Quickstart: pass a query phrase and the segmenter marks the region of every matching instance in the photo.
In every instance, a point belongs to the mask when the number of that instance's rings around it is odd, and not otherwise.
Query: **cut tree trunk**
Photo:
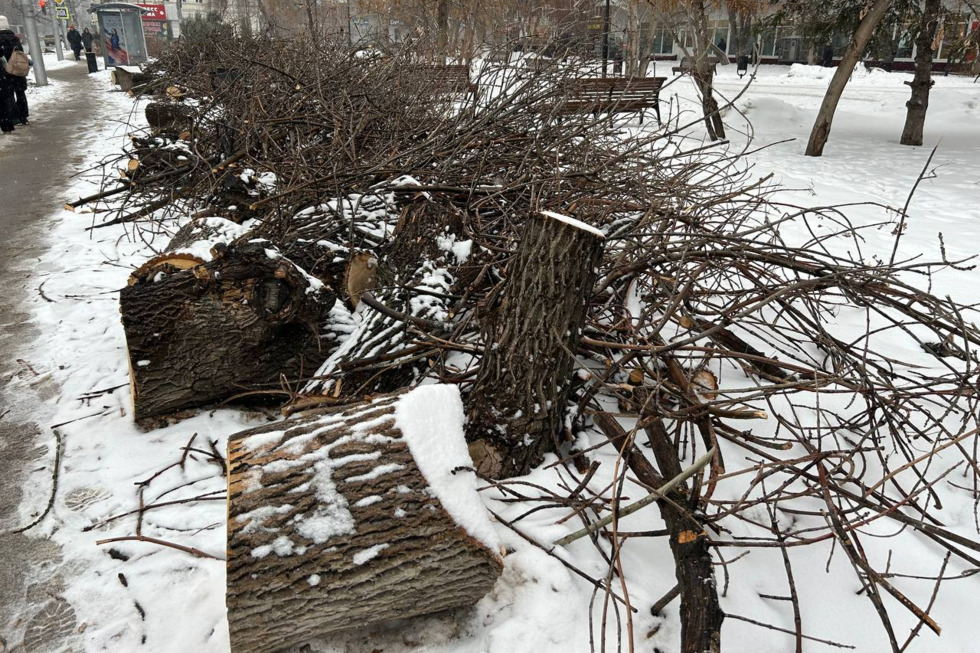
[[[150,127],[155,130],[179,132],[190,129],[193,125],[195,114],[193,109],[185,105],[173,102],[150,102],[145,109],[145,116]]]
[[[478,495],[475,475],[457,468],[470,466],[463,434],[463,408],[456,385],[431,385],[340,409],[310,412],[287,422],[262,427],[234,435],[229,442],[229,490],[227,604],[232,653],[263,653],[301,644],[313,637],[475,604],[491,589],[502,568],[495,533]]]
[[[229,246],[219,242],[210,249],[199,241],[192,241],[193,246],[160,255],[137,270],[120,294],[120,307],[131,363],[131,386],[136,420],[228,399],[238,394],[281,387],[283,377],[291,381],[314,372],[328,352],[318,333],[335,301],[335,293],[282,256],[266,242]]]
[[[861,21],[840,61],[823,100],[811,133],[805,154],[817,157],[821,156],[829,136],[835,111],[845,87],[854,69],[861,57],[877,26],[884,16],[892,0],[875,0]]]
[[[500,478],[526,474],[549,451],[556,451],[557,436],[562,432],[575,351],[578,345],[603,248],[603,235],[592,227],[550,212],[528,219],[517,252],[508,267],[508,275],[497,307],[488,309],[481,325],[486,346],[469,405],[470,451],[478,470],[489,477]]]
[[[907,116],[901,139],[901,144],[919,146],[923,145],[923,134],[931,87],[934,83],[931,76],[934,54],[931,46],[939,23],[939,15],[942,8],[942,0],[925,0],[916,41],[915,71],[912,82],[904,82],[911,86],[911,97],[907,104]]]

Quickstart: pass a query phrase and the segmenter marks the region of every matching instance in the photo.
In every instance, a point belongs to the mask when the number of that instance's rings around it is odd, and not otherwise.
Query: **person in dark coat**
[[[0,131],[7,133],[13,131],[15,123],[28,125],[28,107],[26,95],[27,83],[26,77],[15,76],[0,72]],[[9,59],[15,50],[23,52],[23,48],[19,39],[10,28],[6,16],[0,16],[0,55],[5,59]]]
[[[84,48],[86,52],[92,52],[92,45],[95,39],[94,35],[90,32],[89,28],[84,28],[84,29],[81,35],[81,40],[83,44]]]
[[[74,25],[71,25],[67,34],[67,38],[75,57],[76,61],[80,60],[80,55],[83,42],[81,34],[77,30]]]
[[[822,63],[823,67],[831,67],[833,63],[834,50],[832,44],[828,43],[824,46],[822,53]]]

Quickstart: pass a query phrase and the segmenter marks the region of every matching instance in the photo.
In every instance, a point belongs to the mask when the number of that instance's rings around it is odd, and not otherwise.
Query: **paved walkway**
[[[96,102],[87,83],[85,62],[47,73],[58,88],[58,97],[31,114],[31,127],[18,127],[13,135],[0,135],[0,235],[0,333],[0,653],[43,653],[49,651],[72,651],[77,628],[73,610],[63,598],[65,568],[58,544],[12,531],[24,526],[18,509],[25,492],[26,473],[51,464],[55,442],[45,417],[43,400],[58,390],[36,375],[24,353],[37,334],[23,300],[35,296],[45,273],[37,261],[46,249],[44,237],[48,230],[45,220],[64,204],[64,181],[81,167],[84,155],[72,146]],[[50,488],[32,488],[29,505],[43,511]]]

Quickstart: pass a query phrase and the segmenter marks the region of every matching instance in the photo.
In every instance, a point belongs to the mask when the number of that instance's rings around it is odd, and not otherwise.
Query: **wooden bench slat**
[[[551,111],[559,115],[567,115],[581,113],[613,113],[640,112],[641,125],[643,119],[642,110],[653,108],[660,122],[659,99],[659,92],[666,80],[665,76],[653,78],[586,78],[570,80],[564,84],[568,98],[564,103],[545,109],[543,113]]]

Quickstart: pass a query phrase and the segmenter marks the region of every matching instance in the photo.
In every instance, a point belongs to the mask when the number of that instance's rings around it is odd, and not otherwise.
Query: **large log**
[[[280,388],[283,378],[293,381],[316,370],[329,353],[319,334],[335,301],[335,293],[284,257],[267,242],[249,242],[227,245],[220,240],[193,240],[194,234],[182,234],[178,247],[149,261],[131,276],[130,285],[121,291],[120,308],[130,357],[132,393],[136,420],[203,405],[251,391]],[[226,237],[233,237],[238,225],[228,222]]]
[[[479,374],[470,398],[468,434],[471,455],[480,473],[497,478],[523,475],[540,462],[546,452],[554,450],[562,429],[574,358],[595,281],[604,239],[600,231],[570,218],[546,212],[528,220],[517,251],[509,267],[499,306],[480,322],[486,344]]]
[[[193,108],[186,105],[174,102],[161,101],[148,103],[145,109],[145,116],[150,127],[156,130],[163,130],[180,132],[191,128],[194,124],[195,112]]]
[[[463,408],[456,385],[431,385],[340,409],[308,412],[295,419],[250,430],[231,437],[229,444],[229,499],[227,589],[228,619],[233,653],[260,653],[279,650],[329,633],[472,605],[491,589],[502,568],[495,533],[477,493],[475,475],[457,467],[470,467],[463,431]]]

